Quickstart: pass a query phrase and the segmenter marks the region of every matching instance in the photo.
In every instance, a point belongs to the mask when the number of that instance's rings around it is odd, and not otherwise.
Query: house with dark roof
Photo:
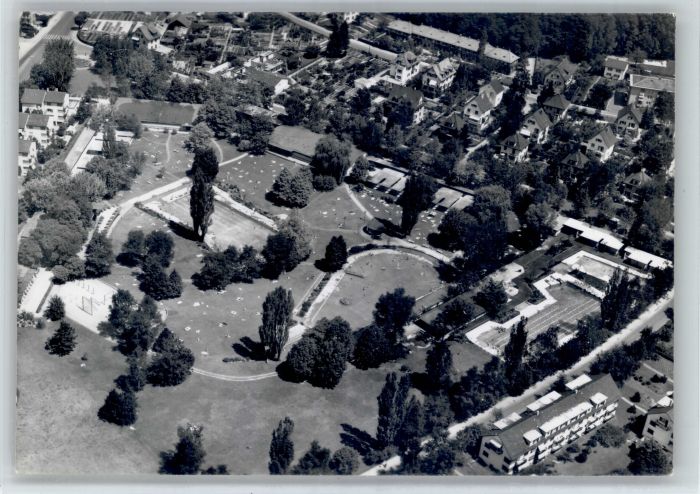
[[[543,103],[542,108],[548,116],[552,122],[556,122],[565,117],[571,105],[564,95],[560,94],[556,94],[548,99]]]
[[[609,126],[605,126],[602,130],[582,144],[588,156],[596,158],[601,162],[607,161],[612,155],[617,139],[614,133]]]
[[[673,451],[673,400],[672,395],[661,398],[652,408],[647,411],[642,437],[654,440],[668,451]]]
[[[575,183],[581,171],[586,170],[586,167],[590,160],[581,150],[577,150],[568,155],[562,160],[561,164],[568,172],[572,174]]]
[[[463,112],[464,118],[470,132],[476,134],[481,135],[486,129],[492,121],[492,111],[494,106],[486,95],[476,95],[466,103]]]
[[[142,23],[133,30],[131,34],[131,39],[137,47],[140,46],[145,46],[149,49],[156,49],[163,34],[163,29],[153,23]]]
[[[618,388],[611,376],[607,374],[594,379],[584,374],[565,384],[565,391],[552,391],[526,406],[524,410],[512,413],[504,418],[497,421],[483,431],[478,457],[492,469],[505,474],[514,474],[541,461],[601,426],[615,417],[620,395]]]
[[[192,123],[195,119],[200,109],[201,105],[197,104],[179,103],[173,103],[164,101],[148,100],[141,100],[129,98],[118,98],[115,104],[115,109],[126,115],[133,115],[146,129],[157,130],[185,131],[191,129]]]
[[[645,75],[630,74],[630,92],[628,104],[643,107],[653,106],[654,103],[659,94],[663,92],[675,93],[675,80],[672,78],[668,78]]]
[[[629,175],[623,180],[622,186],[626,196],[635,201],[639,201],[640,197],[639,193],[644,186],[650,183],[653,179],[643,170]]]
[[[568,58],[564,58],[547,72],[544,77],[544,86],[551,84],[553,89],[556,94],[563,92],[566,87],[574,82],[574,76],[578,68],[578,65],[570,62]]]
[[[629,62],[625,59],[618,57],[607,56],[605,60],[604,65],[604,77],[612,81],[619,81],[624,79],[629,69]]]
[[[619,112],[615,121],[614,126],[616,134],[621,137],[628,137],[636,141],[641,135],[641,124],[643,116],[643,110],[633,105],[628,105]]]
[[[245,69],[245,74],[248,79],[254,81],[261,83],[264,87],[270,90],[276,96],[282,93],[290,87],[290,79],[280,75],[251,68]]]
[[[420,66],[418,58],[411,50],[398,55],[391,65],[390,72],[391,77],[400,85],[405,85],[420,73]]]
[[[552,123],[545,111],[541,108],[527,116],[526,116],[519,133],[540,145],[542,143],[547,139],[549,130],[552,125]]]
[[[77,111],[77,104],[71,104],[71,99],[68,93],[59,91],[48,91],[28,88],[23,91],[20,103],[23,112],[40,112],[51,117],[51,123],[54,129],[64,122]]]
[[[456,65],[448,57],[437,63],[432,65],[422,76],[422,91],[426,94],[432,97],[437,97],[451,86],[454,80],[456,73]]]
[[[413,112],[412,121],[412,125],[416,125],[422,122],[426,116],[426,109],[424,103],[423,93],[413,88],[394,84],[391,89],[387,101],[388,104],[392,105],[396,105],[402,101],[407,101],[409,102]]]
[[[21,96],[20,105],[21,103],[22,112],[43,111],[43,105],[46,92],[45,90],[36,89],[32,88],[28,88],[23,91]]]
[[[36,142],[32,140],[19,138],[18,141],[18,175],[22,176],[26,175],[27,171],[35,167],[37,160],[37,154],[38,152]]]
[[[20,112],[18,125],[19,129],[19,136],[23,138],[23,139],[34,140],[42,147],[48,146],[52,132],[52,121],[50,116],[33,112],[32,114]]]
[[[459,136],[466,124],[466,120],[463,116],[462,112],[454,111],[449,114],[439,119],[439,123],[441,131],[446,135],[453,137]]]
[[[500,152],[507,158],[515,163],[523,161],[527,156],[529,145],[529,140],[521,134],[516,132],[516,133],[503,139],[499,144]]]
[[[480,96],[485,96],[491,103],[494,108],[498,106],[501,102],[504,94],[506,90],[505,86],[498,80],[494,79],[488,83],[481,86],[478,92]]]

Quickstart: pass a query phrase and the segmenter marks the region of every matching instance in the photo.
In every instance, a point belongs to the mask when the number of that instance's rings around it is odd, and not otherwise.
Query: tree
[[[521,318],[519,322],[511,329],[509,341],[504,348],[503,353],[505,376],[507,380],[506,384],[511,395],[517,396],[529,386],[529,381],[523,377],[527,375],[523,368],[523,363],[525,356],[527,341],[527,331],[526,329],[527,319]]]
[[[294,303],[291,290],[287,290],[281,287],[277,287],[276,289],[268,293],[263,304],[262,324],[259,328],[259,333],[262,345],[265,349],[266,357],[275,360],[279,360],[282,350],[288,339],[289,333],[289,328],[292,324],[292,314],[294,307]]]
[[[113,337],[117,337],[124,329],[128,322],[129,317],[136,306],[136,302],[130,292],[124,289],[119,289],[112,295],[112,302],[109,308],[109,316],[105,326],[100,327],[101,332]]]
[[[300,459],[296,466],[292,469],[291,473],[295,475],[322,475],[330,473],[329,470],[329,464],[331,453],[329,449],[321,447],[318,442],[314,440],[311,444],[309,449]]]
[[[178,434],[179,440],[174,449],[166,452],[161,452],[161,465],[159,473],[163,474],[186,475],[190,475],[198,473],[206,455],[202,442],[202,437],[203,427],[195,425],[189,424],[184,427],[178,427]]]
[[[69,355],[74,349],[76,345],[76,333],[74,328],[69,324],[62,320],[59,327],[49,339],[45,342],[45,348],[50,354],[62,357]]]
[[[655,100],[653,109],[655,117],[664,122],[673,122],[675,113],[675,101],[674,94],[669,92],[660,92]]]
[[[394,443],[396,436],[404,418],[405,404],[410,386],[410,378],[406,375],[397,376],[395,372],[387,374],[385,383],[377,399],[378,403],[378,422],[376,438],[380,446],[386,447]]]
[[[491,279],[490,278],[482,289],[475,297],[476,303],[482,306],[490,318],[494,319],[500,316],[508,300],[508,297],[501,282],[496,282]]]
[[[341,141],[331,134],[321,139],[316,145],[315,152],[310,164],[315,175],[328,176],[333,177],[337,185],[343,182],[346,172],[350,167],[350,153],[351,149],[350,144],[346,141]]]
[[[355,341],[352,362],[357,368],[365,370],[371,368],[376,368],[386,362],[398,357],[400,353],[400,349],[394,340],[388,336],[387,331],[375,324],[371,324],[358,330],[355,334]]]
[[[427,475],[451,475],[457,463],[457,459],[453,448],[449,442],[442,438],[437,439],[428,444],[426,455],[420,460],[420,472]]]
[[[171,346],[154,358],[147,369],[147,379],[149,383],[155,386],[175,386],[182,383],[191,374],[191,370],[195,360],[193,353],[178,340],[174,339]]]
[[[209,182],[213,182],[218,174],[219,168],[218,158],[215,150],[210,145],[204,145],[193,150],[195,155],[192,165],[192,172],[195,177],[197,170],[201,171],[205,179]]]
[[[146,374],[145,367],[146,363],[144,353],[137,355],[131,355],[126,359],[129,365],[129,369],[127,374],[120,375],[115,381],[117,387],[123,391],[135,393],[142,390],[146,383]]]
[[[313,192],[312,175],[311,171],[307,168],[302,168],[297,172],[293,174],[286,168],[283,168],[273,184],[271,193],[274,199],[289,207],[302,208],[307,205]]]
[[[113,389],[107,396],[103,405],[98,411],[98,416],[101,420],[121,426],[129,426],[135,423],[137,419],[137,402],[134,393],[130,390],[121,390]]]
[[[616,270],[607,285],[604,297],[601,303],[601,316],[604,327],[614,332],[619,332],[626,325],[629,320],[631,312],[631,307],[634,302],[634,296],[631,285],[631,278],[620,270]]]
[[[185,143],[185,147],[196,155],[209,147],[211,140],[214,136],[213,133],[206,123],[203,121],[196,124],[191,130]]]
[[[450,424],[454,422],[454,414],[452,411],[447,391],[442,391],[437,393],[426,396],[423,407],[425,420],[424,429],[425,434],[430,434],[435,436],[446,432]]]
[[[353,114],[367,115],[371,109],[372,105],[372,95],[368,88],[361,87],[357,91],[350,101],[350,108]]]
[[[529,206],[525,214],[525,223],[526,231],[532,236],[533,244],[538,245],[548,236],[553,232],[553,228],[556,217],[555,211],[546,203],[536,203]]]
[[[376,304],[373,313],[375,324],[386,331],[392,341],[396,342],[404,327],[412,315],[412,311],[415,304],[415,298],[405,294],[405,288],[397,288],[392,292],[388,292],[380,296]]]
[[[298,381],[307,381],[311,379],[316,361],[316,356],[318,352],[318,338],[309,334],[304,334],[300,340],[290,350],[285,361],[285,364],[291,376]]]
[[[434,338],[439,340],[444,338],[450,334],[456,332],[473,319],[476,310],[474,305],[462,298],[457,298],[446,304],[433,321],[431,325],[431,332]]]
[[[452,358],[452,354],[449,345],[443,341],[434,344],[428,351],[426,358],[426,368],[427,382],[430,383],[430,387],[434,390],[446,389],[451,384]]]
[[[323,260],[324,266],[329,272],[334,272],[340,270],[347,261],[348,255],[346,242],[342,235],[333,236],[326,247],[324,262]]]
[[[482,435],[481,427],[477,425],[471,425],[460,431],[455,439],[458,449],[459,450],[464,452],[475,458],[477,457]]]
[[[356,161],[351,170],[346,180],[350,183],[360,184],[367,180],[369,171],[370,169],[370,165],[366,158],[363,156]]]
[[[127,266],[133,267],[140,264],[146,251],[145,242],[145,236],[142,230],[132,230],[128,232],[127,240],[122,245],[122,249],[118,257],[119,262]]]
[[[53,295],[49,300],[47,307],[44,313],[44,317],[52,321],[57,321],[63,319],[65,316],[65,306],[63,300],[57,295]]]
[[[206,235],[210,224],[210,219],[214,209],[214,196],[212,184],[199,167],[194,171],[193,182],[190,192],[190,212],[193,223],[193,231],[200,241],[204,241]]]
[[[89,13],[85,11],[79,11],[74,18],[74,22],[78,28],[81,28],[85,23],[89,17]]]
[[[422,406],[419,400],[414,396],[412,396],[405,408],[402,422],[398,429],[393,443],[398,447],[404,457],[415,458],[420,451],[420,439],[423,434],[424,424],[424,418]]]
[[[338,316],[330,320],[323,319],[317,323],[315,330],[320,336],[311,377],[310,383],[316,386],[329,389],[333,389],[341,380],[345,370],[347,361],[352,353],[352,332],[348,322]]]
[[[165,353],[170,351],[174,348],[178,346],[179,341],[174,334],[170,329],[166,327],[160,333],[152,346],[152,350],[157,353]]]
[[[75,63],[74,46],[72,41],[65,39],[57,39],[49,41],[46,45],[41,63],[32,67],[30,78],[40,89],[59,90],[57,91],[68,92],[75,69]]]
[[[86,248],[85,271],[86,276],[95,278],[105,276],[111,272],[111,267],[114,257],[111,240],[109,240],[104,232],[95,232],[92,237]]]
[[[170,264],[174,255],[174,242],[171,235],[165,232],[155,230],[147,235],[144,241],[148,257],[156,260],[161,267],[167,268]]]
[[[330,58],[339,58],[345,56],[349,43],[349,30],[347,22],[344,21],[340,24],[338,24],[337,19],[334,19],[332,29],[326,49],[326,56]]]
[[[652,440],[635,445],[630,448],[629,456],[631,461],[628,466],[628,470],[635,475],[666,475],[672,473],[672,464],[671,459],[659,444]]]
[[[286,122],[288,125],[295,126],[300,125],[304,119],[306,111],[306,106],[302,95],[297,91],[288,94],[284,101],[284,105],[286,112]]]
[[[358,455],[355,450],[346,446],[341,448],[334,453],[329,462],[329,467],[332,472],[337,475],[352,475],[357,469],[359,465]]]
[[[434,195],[438,188],[436,182],[429,176],[422,174],[418,174],[409,176],[402,194],[396,202],[402,207],[402,212],[401,229],[405,234],[409,234],[417,222],[420,213],[432,205]]]
[[[234,246],[229,246],[225,251],[219,252],[211,251],[205,254],[201,270],[192,277],[194,284],[202,290],[212,289],[223,290],[231,283],[238,282],[251,283],[260,276],[262,268],[262,262],[256,250],[250,246],[245,246],[241,252]]]
[[[294,423],[289,417],[285,417],[285,419],[281,420],[272,434],[272,438],[269,452],[270,460],[268,467],[270,474],[275,475],[282,475],[286,474],[292,462],[294,455],[294,445],[291,436],[294,430]]]
[[[266,244],[261,253],[266,262],[265,269],[268,276],[274,279],[284,272],[290,272],[301,262],[307,259],[311,253],[311,248],[310,244],[311,238],[310,234],[303,224],[300,218],[295,215],[291,215],[290,218],[281,225],[277,233],[267,237]]]

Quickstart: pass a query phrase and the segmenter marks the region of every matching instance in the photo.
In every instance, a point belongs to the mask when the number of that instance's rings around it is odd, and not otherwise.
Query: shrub
[[[334,190],[337,185],[337,183],[334,177],[326,175],[316,175],[313,180],[313,186],[315,190],[322,191],[329,191]]]

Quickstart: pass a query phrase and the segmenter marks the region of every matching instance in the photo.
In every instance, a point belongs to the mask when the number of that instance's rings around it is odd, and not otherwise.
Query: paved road
[[[35,45],[19,58],[19,81],[26,80],[29,76],[32,66],[41,62],[45,48],[46,43],[51,39],[58,37],[69,37],[71,34],[71,29],[74,25],[74,14],[69,12],[63,12],[55,14],[60,17],[57,22],[47,32],[38,34],[39,37]]]

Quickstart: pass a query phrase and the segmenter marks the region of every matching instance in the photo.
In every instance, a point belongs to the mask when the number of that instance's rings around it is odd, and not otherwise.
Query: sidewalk
[[[46,26],[40,29],[38,33],[32,38],[19,38],[19,61],[33,48],[43,40],[43,39],[60,20],[68,14],[68,12],[63,12],[57,13],[50,18]]]

